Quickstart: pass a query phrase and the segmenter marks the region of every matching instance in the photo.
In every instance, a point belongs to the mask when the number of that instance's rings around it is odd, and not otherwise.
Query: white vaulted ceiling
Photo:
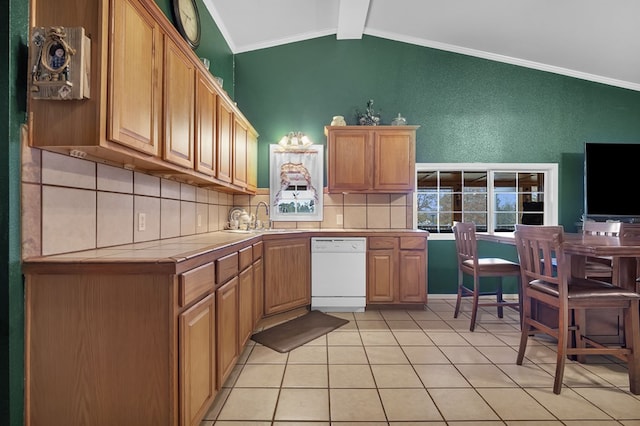
[[[528,67],[640,91],[640,0],[203,0],[233,52],[240,53],[328,35],[335,35],[338,40],[359,38],[364,34]]]

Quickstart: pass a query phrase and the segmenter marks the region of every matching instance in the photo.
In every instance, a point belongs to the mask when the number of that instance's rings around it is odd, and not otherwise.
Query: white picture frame
[[[298,149],[285,149],[276,144],[270,144],[270,220],[275,221],[323,221],[323,183],[324,161],[324,145],[311,145],[307,147]]]

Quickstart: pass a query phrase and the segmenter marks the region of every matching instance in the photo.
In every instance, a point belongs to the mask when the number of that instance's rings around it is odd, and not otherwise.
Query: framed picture
[[[270,217],[272,221],[323,221],[323,197],[324,145],[311,145],[302,149],[285,149],[273,143],[270,147],[270,198],[271,210]]]

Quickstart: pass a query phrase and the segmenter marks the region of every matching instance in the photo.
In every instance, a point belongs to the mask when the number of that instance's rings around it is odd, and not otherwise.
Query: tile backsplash
[[[261,201],[269,203],[268,189],[262,189],[254,196],[229,194],[147,174],[24,146],[22,164],[22,206],[23,258],[44,255],[48,255],[218,231],[224,229],[230,208],[237,206],[255,212],[255,206]],[[274,222],[272,227],[313,229],[326,228],[351,228],[356,229],[379,228],[403,229],[412,227],[412,196],[400,194],[330,194],[324,193],[323,222]],[[260,209],[258,220],[268,221],[264,209]]]

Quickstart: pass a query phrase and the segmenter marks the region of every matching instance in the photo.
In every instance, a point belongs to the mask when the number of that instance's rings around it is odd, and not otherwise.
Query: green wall
[[[24,334],[23,282],[21,272],[20,197],[20,129],[26,118],[26,99],[28,2],[21,0],[0,1],[0,41],[4,42],[0,50],[2,57],[0,68],[0,140],[2,146],[0,153],[0,258],[3,262],[0,268],[0,424],[14,426],[23,425]]]
[[[493,61],[367,36],[360,40],[336,40],[335,35],[236,55],[236,102],[259,133],[259,187],[268,187],[268,145],[277,142],[287,131],[298,130],[307,133],[315,143],[326,144],[323,129],[334,115],[344,115],[348,124],[355,124],[355,109],[364,110],[368,99],[374,99],[374,108],[382,114],[383,124],[388,124],[400,112],[412,124],[418,124],[416,159],[420,162],[559,162],[559,222],[572,232],[582,213],[582,180],[583,144],[587,141],[640,141],[640,92],[633,91]],[[429,291],[433,293],[455,292],[456,271],[453,243],[449,241],[430,241],[429,246]],[[508,256],[516,255],[513,248],[497,247],[492,249]]]

